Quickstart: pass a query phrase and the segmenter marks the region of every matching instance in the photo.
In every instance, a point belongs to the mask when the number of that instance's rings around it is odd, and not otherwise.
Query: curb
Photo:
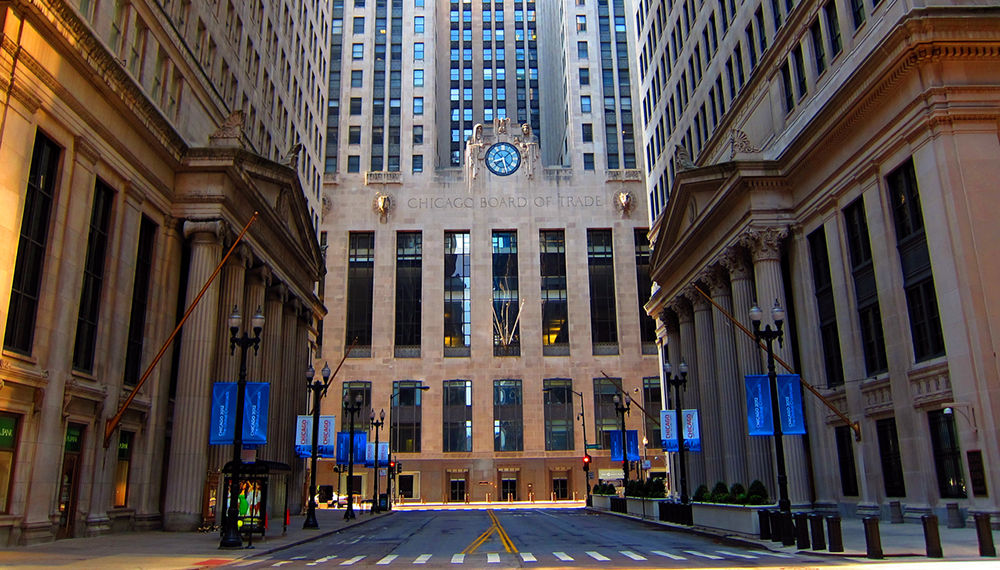
[[[391,516],[398,511],[391,511],[372,518],[357,518],[354,522],[346,524],[338,528],[329,531],[317,530],[317,534],[312,534],[305,538],[287,544],[264,550],[239,558],[240,560],[249,559],[282,551],[333,535],[348,529],[363,525],[379,519]]]

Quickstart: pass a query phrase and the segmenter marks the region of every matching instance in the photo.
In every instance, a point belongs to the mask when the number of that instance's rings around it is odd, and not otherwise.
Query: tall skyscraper
[[[326,245],[327,274],[322,290],[329,313],[323,323],[322,358],[334,362],[349,353],[335,383],[342,391],[323,405],[349,427],[340,398],[362,396],[361,429],[368,429],[368,412],[386,409],[388,433],[381,436],[404,467],[392,483],[395,496],[432,501],[562,499],[585,496],[587,482],[581,470],[586,443],[593,447],[595,477],[618,482],[624,475],[621,461],[612,464],[609,446],[619,422],[612,400],[616,394],[634,399],[625,427],[656,445],[643,454],[663,473],[656,422],[648,422],[640,407],[657,419],[660,399],[654,324],[641,307],[649,295],[646,215],[632,129],[633,69],[623,2],[456,1],[446,2],[356,0],[334,4],[334,61],[332,68],[322,239]],[[319,484],[337,485],[332,463],[320,462]],[[359,481],[366,495],[372,488],[372,473],[362,472]]]

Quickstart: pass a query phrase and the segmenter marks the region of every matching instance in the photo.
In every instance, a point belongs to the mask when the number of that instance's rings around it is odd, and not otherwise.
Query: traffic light
[[[589,469],[592,458],[589,454],[585,454],[583,457],[583,469],[585,472],[589,472]]]
[[[400,473],[402,468],[402,463],[400,462],[396,462],[396,473]]]
[[[389,474],[391,476],[395,474],[396,465],[396,461],[390,461]]]

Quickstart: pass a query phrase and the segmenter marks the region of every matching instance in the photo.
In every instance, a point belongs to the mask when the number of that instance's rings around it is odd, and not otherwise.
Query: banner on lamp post
[[[638,430],[626,430],[626,457],[628,461],[640,461],[638,438]]]
[[[267,443],[267,433],[270,383],[247,383],[245,389],[244,415],[242,441],[247,444],[263,445]]]
[[[311,447],[312,419],[312,415],[299,415],[296,417],[295,432],[295,438],[294,449],[297,456],[304,458],[311,457],[312,450]]]
[[[783,434],[788,435],[802,435],[806,434],[799,375],[777,375],[777,383],[780,423]]]
[[[610,437],[610,458],[612,462],[620,462],[624,460],[624,454],[622,434],[621,430],[612,430],[608,432]]]
[[[767,375],[746,375],[745,380],[749,436],[774,436],[774,420],[772,410],[770,383]],[[799,375],[776,375],[780,427],[783,435],[802,435],[806,434]]]
[[[682,426],[681,426],[684,442],[684,446],[685,450],[693,452],[701,452],[699,417],[698,409],[686,409],[682,411]]]
[[[233,445],[238,399],[238,382],[219,382],[213,384],[209,444],[214,445]],[[270,385],[266,383],[246,383],[243,420],[242,439],[244,444],[262,445],[267,443],[266,435]]]
[[[661,440],[661,446],[663,451],[670,452],[675,452],[679,451],[677,430],[675,425],[676,415],[676,410],[660,410]]]
[[[317,458],[336,458],[336,447],[335,416],[320,416],[317,451]],[[295,432],[295,441],[294,448],[298,457],[309,458],[312,453],[312,415],[301,415],[296,417]]]

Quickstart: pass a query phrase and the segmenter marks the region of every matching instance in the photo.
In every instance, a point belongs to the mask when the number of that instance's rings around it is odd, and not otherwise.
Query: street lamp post
[[[665,362],[663,366],[664,376],[668,384],[674,388],[675,392],[675,396],[674,400],[676,417],[676,429],[678,436],[678,459],[680,490],[681,494],[681,504],[688,504],[687,485],[685,459],[684,432],[682,421],[682,407],[681,391],[682,387],[686,392],[686,386],[688,370],[686,363],[682,360],[679,369],[681,376],[672,375],[672,368],[670,362]]]
[[[393,444],[397,443],[393,436],[392,411],[394,406],[394,402],[401,393],[402,386],[399,391],[394,392],[390,397],[389,428],[389,439],[390,450],[389,462],[391,467],[394,463],[392,455],[393,451]],[[390,472],[387,483],[387,493],[388,497],[387,504],[388,510],[391,510],[392,500],[392,485],[395,474],[398,472],[398,465],[397,468],[393,468]],[[430,386],[418,385],[416,386],[408,386],[404,388],[416,390],[425,391],[430,390]]]
[[[556,390],[565,389],[581,398],[581,411],[576,415],[581,421],[583,430],[584,450],[585,460],[584,458],[586,485],[586,503],[588,507],[592,504],[591,491],[591,486],[589,476],[590,457],[588,447],[588,443],[586,425],[584,393],[577,392],[567,387],[555,386],[543,389],[543,394]]]
[[[316,484],[317,474],[318,440],[320,417],[320,408],[321,398],[325,396],[330,382],[331,370],[326,363],[321,373],[323,380],[315,379],[315,369],[310,365],[306,372],[307,388],[312,390],[313,395],[312,399],[313,403],[312,441],[309,498],[306,520],[303,525],[303,529],[318,529],[319,527],[316,517],[316,496],[317,488]]]
[[[773,341],[778,340],[779,347],[783,346],[783,322],[786,314],[776,299],[770,315],[774,324],[773,330],[768,324],[762,330],[760,326],[763,314],[762,310],[755,304],[750,311],[750,315],[756,342],[764,341],[766,345],[767,357],[767,366],[771,397],[772,419],[774,427],[774,441],[777,469],[777,481],[779,489],[779,509],[781,513],[781,533],[784,544],[795,543],[791,526],[790,502],[788,496],[787,480],[780,415],[780,409],[777,390],[777,379],[773,346]]]
[[[238,499],[240,488],[240,476],[242,468],[242,437],[245,400],[245,389],[247,382],[247,349],[253,347],[255,357],[259,347],[261,334],[265,320],[259,307],[251,319],[253,338],[245,329],[239,337],[242,318],[236,306],[229,319],[231,356],[235,353],[236,346],[240,347],[240,366],[237,387],[237,403],[234,434],[232,470],[226,524],[220,543],[220,548],[241,548],[242,542],[238,525],[239,512]]]
[[[353,506],[353,486],[354,448],[354,436],[355,432],[354,423],[354,418],[361,410],[363,399],[361,393],[357,394],[353,406],[350,400],[349,390],[344,399],[345,412],[349,414],[350,419],[349,428],[349,435],[350,441],[349,446],[348,467],[347,490],[347,505],[344,520],[351,520],[356,518]]]
[[[630,414],[631,398],[628,394],[624,394],[624,405],[622,405],[622,400],[616,393],[613,398],[613,402],[615,406],[615,410],[619,416],[621,425],[623,462],[622,460],[624,481],[626,487],[629,480],[629,462],[627,458],[627,441],[625,421],[625,415]]]
[[[380,512],[379,503],[379,430],[385,425],[385,412],[384,409],[380,411],[379,421],[375,421],[375,414],[373,409],[370,413],[370,422],[375,432],[375,465],[374,470],[375,474],[374,481],[374,494],[371,514],[376,514]]]

